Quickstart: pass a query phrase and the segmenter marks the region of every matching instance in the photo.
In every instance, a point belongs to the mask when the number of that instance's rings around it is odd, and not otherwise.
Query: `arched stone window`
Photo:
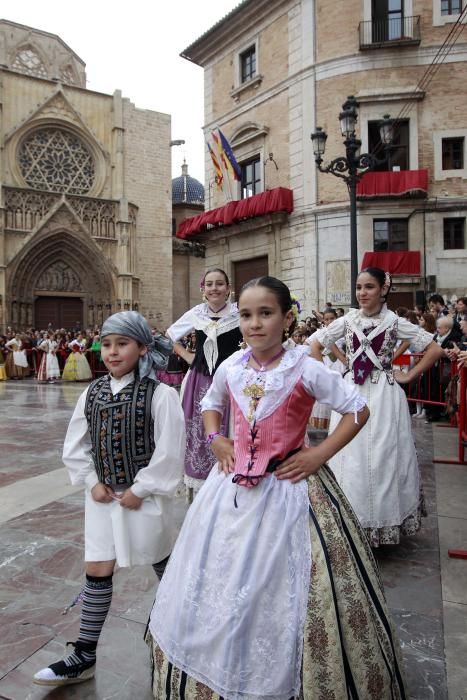
[[[61,192],[71,194],[87,194],[92,188],[95,177],[95,164],[93,156],[87,145],[74,132],[55,127],[41,127],[29,133],[21,142],[18,151],[18,163],[23,178],[31,188],[53,192]]]
[[[23,46],[17,50],[15,57],[12,63],[11,69],[27,75],[43,78],[48,78],[47,70],[39,54],[30,46]]]

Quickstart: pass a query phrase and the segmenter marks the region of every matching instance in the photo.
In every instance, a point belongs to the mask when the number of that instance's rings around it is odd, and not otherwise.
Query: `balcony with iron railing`
[[[360,49],[364,50],[393,47],[410,46],[415,46],[420,44],[420,15],[415,16],[397,17],[389,17],[379,20],[364,21],[359,23],[359,31]]]

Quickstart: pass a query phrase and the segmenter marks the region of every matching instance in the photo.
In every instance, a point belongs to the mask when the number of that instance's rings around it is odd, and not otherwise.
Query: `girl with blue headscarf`
[[[70,422],[64,443],[63,460],[69,472],[72,485],[85,485],[85,552],[86,582],[78,598],[82,603],[79,637],[67,657],[34,674],[34,682],[43,685],[64,685],[84,681],[94,676],[97,643],[111,603],[112,595],[112,578],[115,564],[121,567],[152,564],[157,575],[161,577],[176,538],[177,530],[173,514],[173,497],[183,476],[185,441],[184,417],[177,391],[157,381],[156,372],[165,367],[173,343],[162,335],[153,336],[147,321],[136,311],[125,311],[113,315],[104,322],[101,332],[103,361],[109,373],[93,381],[80,397]]]

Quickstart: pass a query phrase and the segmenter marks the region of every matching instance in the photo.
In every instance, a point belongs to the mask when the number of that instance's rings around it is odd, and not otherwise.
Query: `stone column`
[[[122,99],[122,94],[120,90],[115,90],[113,97],[113,117],[112,140],[112,198],[119,201],[124,195],[124,148],[123,144],[124,136],[123,120]]]

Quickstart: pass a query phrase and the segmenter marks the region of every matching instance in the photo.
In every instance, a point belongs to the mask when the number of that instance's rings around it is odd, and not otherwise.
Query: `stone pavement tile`
[[[63,657],[65,653],[65,640],[55,639],[28,658],[15,669],[0,680],[0,695],[12,700],[111,700],[153,700],[149,682],[151,676],[148,650],[143,639],[144,625],[110,615],[104,628],[99,646],[96,675],[94,679],[84,683],[62,688],[54,689],[33,684],[32,677],[36,671]]]
[[[439,424],[433,424],[433,433],[434,455],[433,459],[443,461],[443,458],[448,460],[457,458],[458,446],[458,430],[455,428],[451,428],[448,423]]]
[[[4,506],[0,512],[0,522],[4,522],[26,514],[33,508],[37,508],[72,494],[77,488],[71,485],[67,471],[63,466],[54,470],[47,469],[44,473],[28,478],[24,478],[13,484],[3,486],[0,490],[0,497]]]
[[[433,541],[433,535],[425,526],[417,536],[405,538],[399,546],[383,548],[375,553],[383,580],[387,600],[390,607],[407,610],[441,618],[442,614],[440,571],[440,565],[437,545]],[[424,595],[419,595],[422,587]]]
[[[56,539],[76,542],[81,544],[83,542],[84,512],[84,499],[82,489],[58,501],[53,501],[41,507],[30,511],[8,521],[7,527],[14,530],[37,534]]]
[[[127,619],[146,625],[155,597],[158,584],[158,580],[151,566],[146,567],[140,566],[130,570],[119,569],[114,576],[114,586],[111,610],[112,614]]]
[[[463,465],[436,464],[437,509],[439,515],[444,516],[462,518],[467,518],[467,467]]]
[[[49,642],[54,640],[59,633],[68,639],[73,637],[78,627],[78,621],[63,615],[56,608],[46,604],[38,606],[31,606],[27,609],[7,612],[2,612],[2,632],[0,642],[0,677],[5,676],[30,656]]]
[[[448,677],[449,700],[467,700],[467,606],[450,603],[444,603],[444,613],[445,647]]]
[[[82,523],[71,519],[71,534],[71,541],[51,537],[12,528],[1,531],[5,542],[0,547],[0,558],[6,566],[0,566],[0,592],[2,612],[2,634],[0,638],[0,675],[8,672],[50,640],[61,635],[71,640],[76,637],[79,626],[79,606],[74,607],[65,617],[62,612],[80,592],[84,579],[83,552],[81,542],[72,541],[78,536],[76,530],[82,528]],[[111,611],[112,615],[145,625],[154,600],[157,580],[151,566],[117,570],[114,577],[115,591]],[[48,519],[44,518],[42,525],[46,525]]]
[[[467,605],[467,560],[449,558],[448,553],[448,549],[467,549],[467,519],[444,517],[439,517],[440,547],[441,572],[442,584],[442,597],[444,602],[457,603]]]
[[[408,693],[411,700],[447,700],[446,681],[442,625],[441,621],[429,616],[411,613],[407,611],[391,610],[392,615],[397,628],[403,654]]]
[[[387,602],[390,607],[426,615],[439,619],[442,615],[440,575],[438,569],[431,570],[424,567],[413,567],[406,562],[393,560],[387,570],[382,570],[383,580]],[[424,591],[421,596],[421,587]]]

